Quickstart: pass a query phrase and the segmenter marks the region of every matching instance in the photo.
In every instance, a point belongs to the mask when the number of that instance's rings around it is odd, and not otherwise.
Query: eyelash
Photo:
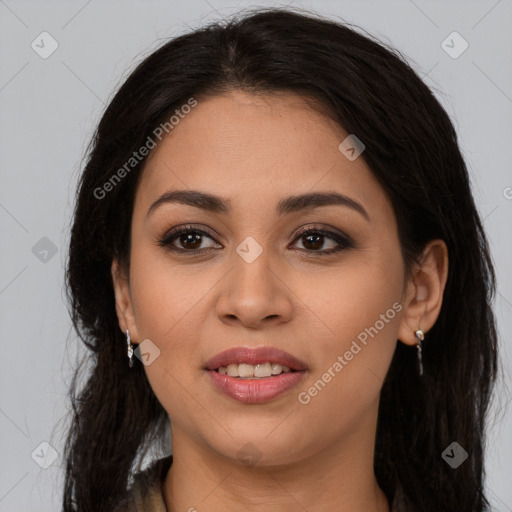
[[[325,256],[340,252],[354,247],[353,241],[349,237],[340,235],[332,231],[313,226],[309,226],[299,230],[294,239],[294,242],[306,235],[315,234],[319,234],[331,239],[339,244],[337,247],[328,251],[322,250],[316,250],[298,249],[308,253],[312,253],[316,255]],[[158,242],[159,247],[163,247],[167,250],[177,253],[194,255],[202,253],[208,252],[214,248],[190,250],[180,249],[172,246],[172,242],[181,235],[194,233],[206,236],[215,241],[212,234],[192,226],[183,226],[171,230],[164,235]]]

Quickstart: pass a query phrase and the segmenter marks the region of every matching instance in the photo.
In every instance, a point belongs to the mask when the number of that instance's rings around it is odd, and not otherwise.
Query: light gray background
[[[247,6],[277,5],[273,2],[254,3],[219,0],[124,2],[105,1],[27,2],[0,0],[0,110],[0,167],[2,175],[0,194],[1,257],[0,284],[1,331],[0,386],[0,511],[51,511],[60,509],[63,462],[60,456],[48,469],[42,469],[30,455],[41,452],[40,442],[48,442],[61,454],[68,407],[66,393],[76,355],[75,337],[69,335],[70,324],[64,299],[63,274],[74,189],[85,148],[108,100],[131,68],[162,41]],[[446,1],[407,0],[395,1],[317,1],[289,3],[352,22],[397,47],[432,87],[454,121],[471,171],[475,197],[490,239],[499,285],[495,309],[499,325],[504,372],[493,411],[497,418],[488,438],[488,490],[498,511],[512,511],[512,416],[509,403],[512,315],[512,241],[511,237],[512,191],[511,149],[512,133],[512,0]],[[43,30],[49,32],[60,46],[48,59],[42,59],[30,46]],[[470,44],[464,53],[454,60],[442,49],[441,42],[455,30]],[[47,237],[57,248],[56,254],[43,263],[31,250],[42,237]]]

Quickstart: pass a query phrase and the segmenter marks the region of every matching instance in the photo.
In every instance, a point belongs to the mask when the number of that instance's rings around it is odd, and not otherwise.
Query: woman
[[[495,279],[487,241],[471,192],[468,175],[453,126],[439,102],[398,53],[347,26],[312,14],[281,9],[263,9],[185,34],[163,45],[136,68],[110,103],[99,124],[79,186],[71,238],[67,276],[73,322],[80,337],[93,354],[93,366],[83,389],[73,382],[74,421],[68,436],[64,510],[248,510],[475,512],[489,509],[483,488],[485,419],[497,366],[495,319],[491,308]],[[141,468],[149,450],[158,450],[149,467]]]

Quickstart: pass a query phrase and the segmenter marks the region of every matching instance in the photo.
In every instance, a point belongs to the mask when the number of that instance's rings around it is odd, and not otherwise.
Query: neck
[[[173,463],[165,479],[163,492],[168,512],[207,510],[211,512],[252,511],[261,510],[262,506],[276,512],[286,512],[298,510],[307,510],[313,512],[389,512],[390,508],[387,498],[378,485],[373,469],[373,443],[368,443],[368,431],[358,426],[351,435],[328,445],[326,449],[287,463],[278,463],[261,458],[253,465],[246,465],[238,458],[226,457],[191,439],[185,431],[174,425],[172,430],[173,448]]]

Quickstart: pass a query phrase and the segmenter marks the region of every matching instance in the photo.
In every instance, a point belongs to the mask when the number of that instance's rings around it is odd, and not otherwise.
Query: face
[[[233,92],[199,101],[150,155],[137,190],[131,229],[132,242],[129,281],[116,281],[116,296],[121,329],[129,328],[133,343],[150,340],[148,365],[143,366],[155,394],[170,416],[173,441],[180,436],[218,454],[236,459],[244,449],[255,450],[261,464],[288,463],[304,459],[336,445],[350,444],[361,435],[373,437],[380,390],[403,325],[404,269],[392,205],[362,158],[350,159],[337,147],[349,134],[314,110],[301,97],[290,94],[259,96]],[[272,347],[285,351],[304,363],[306,369],[291,387],[259,403],[243,401],[219,391],[205,366],[214,355],[233,347]],[[221,197],[226,211],[213,211],[175,201],[158,200],[169,192],[192,190]],[[288,202],[289,208],[282,208],[285,199],[306,194],[338,194],[349,199],[338,203]],[[179,235],[171,231],[184,226],[190,230]]]

